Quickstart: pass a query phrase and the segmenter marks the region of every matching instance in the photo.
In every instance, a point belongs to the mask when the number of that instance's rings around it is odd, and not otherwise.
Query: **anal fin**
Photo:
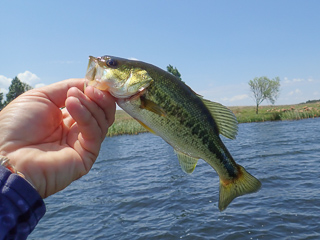
[[[186,155],[186,154],[176,150],[174,150],[177,155],[180,165],[183,171],[189,174],[191,174],[194,170],[198,161],[198,158],[196,158]]]

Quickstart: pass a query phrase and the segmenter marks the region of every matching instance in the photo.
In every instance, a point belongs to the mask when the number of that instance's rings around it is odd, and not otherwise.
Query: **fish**
[[[246,171],[244,167],[236,163],[221,139],[220,135],[230,139],[235,139],[238,131],[238,122],[231,110],[219,103],[210,101],[195,92],[181,80],[172,74],[160,68],[145,62],[106,55],[101,57],[90,56],[85,79],[86,85],[90,85],[103,91],[107,91],[115,98],[118,105],[150,132],[160,137],[173,147],[183,171],[191,175],[200,159],[204,160],[215,170],[219,177],[219,201],[218,207],[221,212],[238,196],[256,192],[260,189],[262,182]]]

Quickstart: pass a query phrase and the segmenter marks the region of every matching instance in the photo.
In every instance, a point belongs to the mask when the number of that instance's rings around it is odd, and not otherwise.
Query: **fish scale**
[[[150,64],[138,61],[109,56],[104,56],[99,58],[90,57],[86,78],[89,82],[88,84],[110,92],[116,99],[118,105],[151,132],[161,137],[174,148],[181,166],[186,173],[192,173],[199,159],[206,161],[218,174],[220,179],[219,204],[219,210],[224,210],[231,202],[235,198],[242,195],[258,191],[261,185],[260,181],[247,172],[244,168],[236,163],[220,138],[219,133],[234,140],[237,130],[237,120],[231,111],[220,104],[209,101],[198,95],[189,87],[179,79],[167,72]]]
[[[188,104],[182,104],[187,102],[185,101],[180,101],[180,106],[175,102],[163,102],[163,99],[171,99],[167,91],[161,91],[164,84],[161,84],[161,81],[157,81],[157,84],[149,86],[147,96],[155,96],[149,100],[160,104],[159,105],[169,115],[165,118],[159,118],[163,120],[167,120],[167,122],[158,124],[154,126],[157,121],[149,121],[149,127],[159,129],[155,132],[162,132],[163,126],[170,126],[170,131],[171,135],[175,135],[179,143],[176,147],[193,157],[204,159],[206,159],[209,164],[214,167],[216,171],[223,171],[225,168],[221,170],[212,163],[212,161],[220,161],[222,165],[227,166],[228,178],[233,178],[237,173],[237,167],[232,157],[223,144],[218,135],[218,132],[216,124],[210,113],[201,101],[197,104],[189,101]],[[144,119],[151,119],[158,116],[154,113],[152,117],[148,117],[137,114],[137,118],[141,121]],[[179,95],[176,94],[177,98],[183,99],[187,99],[186,94],[186,90]],[[182,137],[177,130],[182,125],[183,135]],[[160,136],[165,139],[172,139],[174,136]],[[174,147],[175,142],[173,141],[167,140],[168,143]],[[190,152],[190,145],[192,145],[195,144],[195,149]],[[178,146],[188,146],[188,149],[182,149]],[[138,102],[137,109],[140,106]],[[139,113],[139,109],[135,110]],[[187,121],[182,119],[190,119]]]
[[[201,115],[200,110],[201,106],[191,106],[188,104],[179,104],[173,101],[169,96],[167,91],[160,91],[162,85],[160,81],[157,81],[157,84],[153,84],[149,86],[147,91],[146,96],[150,96],[150,100],[156,103],[159,103],[159,106],[164,109],[167,115],[166,117],[162,117],[152,112],[148,111],[143,111],[150,116],[142,116],[140,113],[140,105],[138,102],[136,105],[136,118],[148,125],[153,130],[157,129],[156,132],[172,145],[174,145],[180,149],[184,146],[190,144],[191,139],[193,143],[197,140],[201,140],[196,138],[200,128],[199,120]],[[162,134],[164,128],[169,130],[167,134]],[[183,99],[183,96],[176,94],[176,95]],[[163,101],[163,99],[171,99],[166,101]],[[148,119],[148,120],[144,122],[144,119]],[[192,156],[192,152],[188,153]],[[135,104],[132,101],[131,104]],[[174,138],[176,140],[171,140]],[[158,92],[157,94],[154,92]],[[185,151],[187,151],[188,147]],[[200,154],[199,152],[198,158]],[[182,138],[181,133],[183,136]]]

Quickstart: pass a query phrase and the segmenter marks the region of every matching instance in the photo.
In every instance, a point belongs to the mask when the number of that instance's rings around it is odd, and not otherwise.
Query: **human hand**
[[[73,181],[88,173],[99,154],[100,146],[105,137],[108,127],[114,122],[115,108],[115,102],[112,96],[107,92],[103,92],[90,86],[86,88],[85,93],[81,91],[84,85],[84,79],[70,79],[41,88],[31,90],[19,96],[0,112],[0,154],[9,158],[12,165],[19,171],[24,174],[26,178],[37,190],[43,199],[65,188]]]

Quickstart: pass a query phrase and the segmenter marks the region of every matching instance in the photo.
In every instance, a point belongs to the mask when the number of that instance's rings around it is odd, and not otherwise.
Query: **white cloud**
[[[37,84],[33,87],[35,88],[39,88],[47,85],[43,83],[38,83],[40,84]]]
[[[301,92],[301,90],[299,89],[295,89],[295,90],[288,93],[289,96],[291,96],[295,94],[300,94]]]
[[[310,77],[306,79],[302,78],[294,78],[290,80],[288,77],[284,77],[284,80],[282,82],[286,84],[293,84],[306,82],[309,83],[318,82],[320,81],[315,79],[311,77]]]
[[[2,88],[8,88],[10,86],[12,79],[13,78],[8,78],[2,75],[0,75],[0,87],[2,91]]]
[[[30,85],[32,85],[37,82],[41,80],[40,79],[36,74],[29,72],[31,71],[26,71],[23,73],[19,73],[17,76],[21,81],[26,83]]]
[[[286,77],[285,76],[283,82],[285,83],[289,83],[291,81]]]
[[[291,81],[295,83],[296,82],[303,82],[304,80],[305,79],[296,78],[298,79],[294,79]]]
[[[3,94],[5,97],[8,92],[9,92],[8,89],[0,88],[0,93],[4,93]]]
[[[237,95],[230,98],[222,98],[223,101],[231,102],[243,100],[248,98],[250,97],[246,94],[241,94],[243,95]]]
[[[295,78],[291,79],[291,80],[286,77],[284,77],[283,83],[287,84],[291,84],[300,83],[305,81],[305,79],[299,78]]]
[[[40,78],[35,74],[29,71],[24,71],[26,72],[20,73],[17,76],[20,80],[21,81],[26,83],[35,88],[37,88],[47,85],[43,83],[40,83]],[[4,93],[5,96],[9,91],[8,90],[8,89],[11,84],[12,78],[9,78],[2,75],[0,75],[0,92]]]
[[[293,104],[304,102],[308,100],[319,99],[320,97],[320,92],[319,88],[320,84],[320,78],[309,77],[307,76],[303,78],[291,78],[285,77],[281,80],[280,93],[279,97],[276,102],[276,105]],[[244,82],[236,84],[223,85],[215,86],[215,83],[211,82],[211,83],[199,90],[197,90],[197,86],[194,87],[194,90],[205,98],[222,104],[228,106],[238,106],[255,105],[255,99],[251,96],[251,92],[247,83]],[[265,101],[261,104],[271,104],[267,101]]]

